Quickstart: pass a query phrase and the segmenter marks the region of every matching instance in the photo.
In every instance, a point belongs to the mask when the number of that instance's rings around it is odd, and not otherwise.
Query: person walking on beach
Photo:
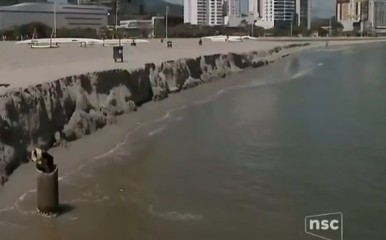
[[[54,171],[55,170],[55,166],[53,158],[54,157],[41,149],[37,148],[34,148],[31,153],[31,157],[32,161],[36,163],[36,168],[41,171],[45,173],[50,173]]]

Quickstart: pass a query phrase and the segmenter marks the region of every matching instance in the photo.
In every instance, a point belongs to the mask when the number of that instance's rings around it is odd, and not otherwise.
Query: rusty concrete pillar
[[[40,213],[49,214],[53,214],[57,212],[59,205],[59,197],[58,174],[58,168],[59,167],[55,166],[55,170],[51,173],[47,173],[37,170],[38,174],[37,179],[37,208]]]

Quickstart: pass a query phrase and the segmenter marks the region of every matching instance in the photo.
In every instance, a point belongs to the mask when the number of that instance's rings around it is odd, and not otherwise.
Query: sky
[[[335,13],[335,1],[337,0],[311,0],[312,12],[313,18],[314,16],[321,17],[329,17],[334,15]],[[241,0],[242,2],[242,8],[243,12],[247,10],[248,2],[248,0]],[[164,1],[177,4],[183,4],[183,0],[164,0]]]

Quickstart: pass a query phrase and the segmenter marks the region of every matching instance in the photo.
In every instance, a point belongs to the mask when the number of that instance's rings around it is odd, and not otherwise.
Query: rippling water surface
[[[186,240],[283,239],[290,240],[315,238],[304,234],[304,216],[312,214],[335,212],[344,212],[345,239],[357,240],[370,239],[386,239],[386,146],[386,71],[384,65],[386,58],[386,46],[382,45],[351,48],[339,51],[315,50],[291,59],[265,76],[256,76],[255,71],[243,73],[245,79],[235,86],[219,90],[217,94],[185,106],[178,106],[154,124],[144,126],[130,136],[128,142],[120,147],[112,154],[100,159],[61,181],[61,198],[68,211],[55,220],[34,214],[34,192],[30,192],[17,202],[15,210],[0,212],[0,239],[85,239],[151,239]]]

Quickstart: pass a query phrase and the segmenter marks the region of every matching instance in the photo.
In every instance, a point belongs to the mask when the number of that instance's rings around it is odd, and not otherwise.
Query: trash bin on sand
[[[37,169],[38,174],[37,179],[37,208],[40,213],[47,214],[54,214],[58,211],[59,203],[59,198],[58,175],[58,167],[55,165],[54,171],[47,173]]]
[[[117,62],[117,59],[120,59],[121,62],[123,62],[123,46],[114,46],[113,49],[113,56],[114,62]]]

